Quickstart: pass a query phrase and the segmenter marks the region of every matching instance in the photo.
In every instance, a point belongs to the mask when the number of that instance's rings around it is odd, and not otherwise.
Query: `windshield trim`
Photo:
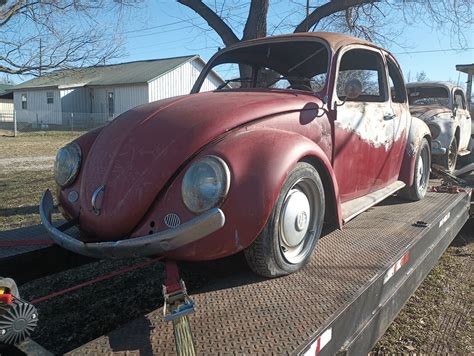
[[[257,46],[266,43],[274,43],[297,42],[316,42],[322,44],[326,49],[328,58],[326,72],[327,73],[326,80],[322,89],[317,92],[307,92],[310,94],[315,94],[317,93],[326,92],[328,87],[329,71],[331,66],[332,50],[328,42],[321,38],[310,36],[306,37],[302,37],[297,39],[291,38],[266,38],[259,40],[244,41],[234,45],[225,48],[215,53],[202,70],[192,87],[191,94],[198,93],[210,71],[211,71],[217,58],[223,54],[236,49]]]

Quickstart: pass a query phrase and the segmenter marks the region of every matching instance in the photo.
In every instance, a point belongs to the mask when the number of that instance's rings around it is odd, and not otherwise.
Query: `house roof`
[[[178,67],[192,60],[197,59],[201,60],[199,56],[195,55],[170,58],[139,61],[108,65],[69,69],[55,71],[34,79],[25,82],[15,86],[13,90],[53,87],[66,88],[70,87],[93,86],[146,83],[161,76]]]
[[[13,87],[13,85],[7,84],[0,84],[0,95],[2,95],[11,91]]]
[[[462,64],[456,65],[456,70],[459,71],[463,72],[467,74],[472,73],[470,74],[474,74],[474,63],[470,64]]]

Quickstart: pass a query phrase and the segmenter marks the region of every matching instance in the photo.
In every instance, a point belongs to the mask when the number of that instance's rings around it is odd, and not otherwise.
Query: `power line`
[[[405,54],[412,54],[429,53],[442,52],[461,51],[465,51],[474,49],[474,47],[470,47],[468,48],[450,49],[429,50],[417,51],[413,51],[401,52],[395,53],[396,55]]]

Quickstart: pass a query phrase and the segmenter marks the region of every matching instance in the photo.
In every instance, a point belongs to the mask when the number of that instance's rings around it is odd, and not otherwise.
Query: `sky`
[[[124,55],[114,62],[122,62],[197,54],[207,61],[219,47],[225,47],[220,39],[199,16],[189,9],[173,0],[164,1],[144,1],[139,9],[130,9],[122,21],[124,36]],[[413,81],[418,72],[424,71],[430,80],[450,80],[463,86],[468,76],[455,70],[455,64],[474,63],[474,49],[464,50],[452,50],[449,35],[438,29],[422,23],[410,25],[400,24],[399,14],[386,14],[387,21],[392,23],[397,32],[402,25],[402,33],[397,38],[397,43],[403,43],[403,48],[393,43],[383,46],[396,56],[402,68],[406,81],[409,77]],[[292,25],[299,21],[304,13],[304,8],[295,7],[295,3],[305,3],[305,1],[287,0],[272,0],[270,3],[268,32],[276,34],[291,32]],[[228,22],[238,35],[241,36],[242,24],[248,12],[248,1],[227,0],[224,15],[228,18]],[[470,47],[474,47],[474,27],[465,33],[470,33]],[[312,4],[322,3],[322,0],[312,0]]]

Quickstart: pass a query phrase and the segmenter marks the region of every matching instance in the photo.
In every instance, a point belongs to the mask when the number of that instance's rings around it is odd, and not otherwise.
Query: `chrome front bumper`
[[[52,224],[53,198],[50,191],[46,190],[42,197],[39,208],[41,221],[53,241],[64,248],[73,252],[95,258],[120,258],[146,256],[159,255],[165,252],[173,250],[203,238],[223,227],[225,222],[224,212],[216,207],[191,220],[175,228],[144,236],[122,240],[107,242],[101,242],[85,243],[61,231]]]

